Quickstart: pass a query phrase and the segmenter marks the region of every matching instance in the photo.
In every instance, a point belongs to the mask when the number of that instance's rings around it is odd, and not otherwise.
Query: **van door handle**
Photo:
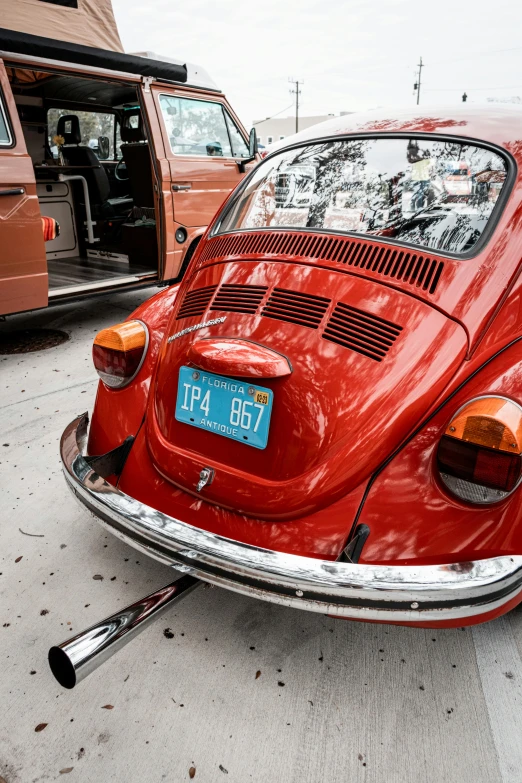
[[[191,189],[191,184],[181,184],[175,183],[173,184],[172,185],[172,190],[177,192],[180,191],[186,191]]]
[[[0,190],[0,196],[5,196],[22,195],[25,193],[25,189],[21,187],[19,188],[15,188],[4,190]]]

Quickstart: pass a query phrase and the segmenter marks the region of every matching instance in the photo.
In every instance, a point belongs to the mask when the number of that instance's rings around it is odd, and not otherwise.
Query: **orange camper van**
[[[257,159],[256,133],[248,135],[223,94],[201,67],[147,54],[131,55],[123,53],[109,0],[7,0],[0,0],[0,179],[0,315],[21,312],[88,295],[178,281],[215,211]]]

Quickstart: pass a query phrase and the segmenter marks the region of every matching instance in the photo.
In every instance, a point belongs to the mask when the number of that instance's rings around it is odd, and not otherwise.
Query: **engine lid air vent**
[[[323,338],[375,360],[381,362],[402,330],[402,328],[386,320],[353,307],[339,301],[335,307],[322,334]]]
[[[269,255],[297,257],[305,260],[326,261],[364,274],[371,277],[392,279],[430,294],[435,292],[444,268],[443,262],[429,255],[374,241],[370,238],[361,240],[351,237],[333,237],[315,233],[268,230],[257,233],[245,232],[213,238],[206,242],[199,259],[200,264],[219,258],[235,256]]]
[[[330,299],[280,288],[274,288],[261,314],[267,317],[300,325],[314,329],[318,328],[331,301]]]
[[[186,294],[176,317],[176,320],[189,317],[201,316],[207,308],[217,287],[216,285],[212,285],[190,291]]]
[[[220,287],[211,306],[210,310],[220,310],[250,314],[255,314],[269,286],[241,285],[225,284]]]

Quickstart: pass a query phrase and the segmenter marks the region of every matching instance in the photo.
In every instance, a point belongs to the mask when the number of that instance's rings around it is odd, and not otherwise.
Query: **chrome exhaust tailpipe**
[[[158,617],[175,603],[187,595],[201,583],[199,579],[186,575],[130,605],[60,644],[50,648],[48,656],[49,664],[54,677],[63,687],[71,689],[142,631],[154,619]]]

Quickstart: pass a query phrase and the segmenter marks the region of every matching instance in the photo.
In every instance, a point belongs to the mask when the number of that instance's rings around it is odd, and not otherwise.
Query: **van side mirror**
[[[102,160],[108,160],[110,153],[110,142],[109,137],[105,136],[98,136],[98,158]]]
[[[249,157],[241,160],[237,161],[240,173],[245,173],[245,165],[255,159],[258,152],[258,145],[257,134],[255,128],[252,128],[249,135]]]

